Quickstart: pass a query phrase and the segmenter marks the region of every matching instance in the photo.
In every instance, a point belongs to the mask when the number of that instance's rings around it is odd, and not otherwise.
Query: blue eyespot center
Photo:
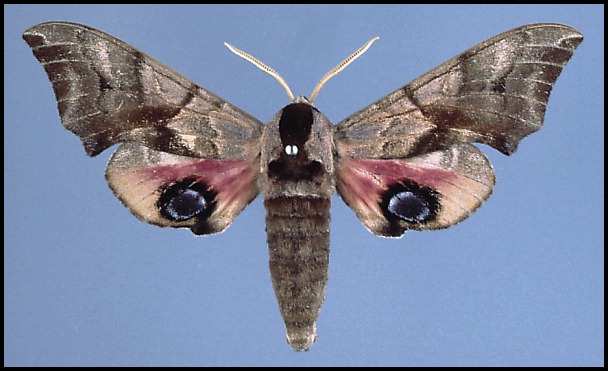
[[[391,197],[388,203],[388,210],[394,215],[406,221],[415,223],[418,222],[423,222],[427,220],[431,214],[431,208],[428,202],[420,195],[415,194],[410,191],[403,191],[398,193],[397,193]]]
[[[383,195],[381,205],[384,215],[391,224],[390,231],[386,231],[390,235],[399,235],[403,233],[404,226],[402,222],[420,225],[431,223],[436,219],[441,209],[440,193],[431,187],[409,180],[404,180],[389,187]]]
[[[186,178],[171,184],[164,188],[158,202],[158,205],[161,215],[171,220],[179,222],[188,220],[194,218],[198,218],[202,220],[208,217],[213,210],[215,204],[214,201],[216,194],[210,190],[205,184],[196,179],[192,179]]]
[[[185,190],[172,198],[165,206],[165,211],[171,219],[180,221],[192,218],[204,211],[209,206],[203,195],[192,189],[185,189]]]

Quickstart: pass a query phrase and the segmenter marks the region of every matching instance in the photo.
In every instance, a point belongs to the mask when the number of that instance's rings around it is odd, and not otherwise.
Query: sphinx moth
[[[270,275],[287,331],[287,340],[294,350],[308,350],[316,339],[316,322],[325,296],[329,261],[329,214],[331,195],[337,191],[369,231],[380,236],[399,237],[407,230],[432,230],[446,228],[468,218],[489,196],[496,181],[491,162],[474,143],[486,144],[509,156],[523,138],[541,128],[552,86],[582,39],[581,32],[560,24],[532,24],[509,30],[467,50],[335,125],[312,104],[312,98],[290,96],[292,101],[265,124],[131,46],[107,34],[87,26],[63,22],[49,22],[28,29],[23,36],[51,80],[63,126],[81,139],[89,157],[119,143],[104,172],[112,192],[137,218],[160,227],[189,228],[196,236],[222,232],[260,192],[264,198]],[[268,72],[275,72],[250,56],[229,47]],[[353,61],[350,56],[340,68]]]

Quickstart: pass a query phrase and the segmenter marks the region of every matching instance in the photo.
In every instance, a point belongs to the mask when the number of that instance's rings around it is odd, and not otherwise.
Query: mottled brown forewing
[[[83,25],[61,22],[42,23],[29,29],[22,35],[44,68],[53,86],[63,126],[81,138],[88,154],[94,156],[115,143],[131,141],[162,151],[186,156],[229,159],[255,157],[259,152],[259,138],[262,124],[256,119],[140,51],[108,34]]]
[[[505,32],[477,45],[440,65],[406,85],[342,121],[334,128],[338,154],[343,157],[380,158],[405,158],[447,147],[455,143],[477,142],[487,144],[508,155],[515,151],[520,140],[541,128],[550,92],[557,78],[583,37],[575,28],[557,24],[536,24],[521,27]]]

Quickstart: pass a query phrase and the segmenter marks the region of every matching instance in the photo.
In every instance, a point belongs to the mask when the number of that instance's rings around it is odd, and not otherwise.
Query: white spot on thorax
[[[297,156],[298,152],[298,147],[295,145],[287,145],[285,148],[285,153],[290,156]]]

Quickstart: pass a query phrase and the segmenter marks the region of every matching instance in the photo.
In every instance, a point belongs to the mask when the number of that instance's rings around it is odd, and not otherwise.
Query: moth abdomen
[[[329,219],[330,197],[278,197],[264,200],[267,211],[266,226],[269,251],[269,266],[274,290],[287,331],[287,340],[294,350],[308,350],[316,338],[316,323],[324,299],[328,276],[329,254]]]

